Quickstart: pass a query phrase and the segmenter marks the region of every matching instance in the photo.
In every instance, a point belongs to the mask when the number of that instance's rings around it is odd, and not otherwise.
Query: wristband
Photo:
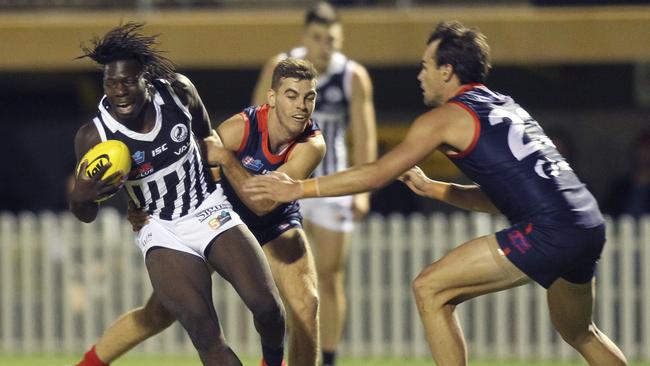
[[[315,178],[314,179],[302,180],[299,181],[302,192],[303,197],[321,197],[318,180],[319,179]]]

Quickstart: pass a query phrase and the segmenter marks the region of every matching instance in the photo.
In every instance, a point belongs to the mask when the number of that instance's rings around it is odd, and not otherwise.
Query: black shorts
[[[302,217],[299,213],[287,215],[281,221],[272,225],[247,225],[260,244],[263,245],[270,241],[275,239],[285,232],[293,228],[302,228]]]
[[[496,239],[507,258],[534,281],[548,289],[557,278],[562,278],[572,283],[582,284],[590,282],[594,275],[595,269],[605,242],[605,224],[588,229],[570,225],[530,223],[526,222],[517,224],[496,233]]]

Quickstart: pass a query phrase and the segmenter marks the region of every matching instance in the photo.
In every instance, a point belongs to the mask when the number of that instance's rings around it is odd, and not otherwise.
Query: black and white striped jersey
[[[214,184],[204,168],[199,149],[191,128],[191,115],[175,94],[169,82],[156,79],[153,83],[156,91],[152,101],[156,111],[156,121],[153,129],[146,133],[139,133],[131,130],[114,119],[109,113],[110,105],[105,97],[100,101],[97,116],[92,120],[98,131],[102,141],[114,139],[124,142],[128,147],[131,154],[132,167],[125,184],[125,188],[130,198],[139,207],[145,210],[151,215],[167,220],[172,220],[186,215],[194,210],[214,189]]]
[[[319,176],[326,175],[346,169],[348,165],[348,155],[346,143],[346,134],[349,123],[349,105],[351,93],[352,68],[355,63],[340,52],[335,52],[332,56],[330,63],[326,72],[320,75],[317,80],[317,96],[315,109],[311,118],[319,125],[327,147],[326,154],[321,163],[315,170],[313,176]],[[284,56],[303,60],[307,52],[304,47],[292,49]]]

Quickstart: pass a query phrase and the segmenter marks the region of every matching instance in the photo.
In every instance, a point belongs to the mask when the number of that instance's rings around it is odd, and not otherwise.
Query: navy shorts
[[[555,224],[519,223],[496,233],[496,238],[501,248],[508,259],[523,272],[546,289],[558,278],[562,278],[572,283],[581,284],[590,282],[594,275],[595,269],[605,242],[605,224],[588,229],[575,226]]]
[[[275,239],[285,232],[293,228],[302,228],[302,221],[299,213],[296,215],[287,215],[281,222],[271,225],[251,225],[247,223],[247,225],[260,244],[263,245]]]

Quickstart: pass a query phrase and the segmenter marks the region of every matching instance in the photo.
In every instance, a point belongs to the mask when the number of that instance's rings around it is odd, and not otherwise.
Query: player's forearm
[[[335,174],[302,181],[303,189],[302,197],[335,196],[340,196],[368,192],[378,189],[387,184],[392,179],[383,176],[378,168],[376,164],[363,164]]]
[[[262,216],[272,211],[277,205],[273,201],[265,200],[255,201],[251,200],[248,193],[244,192],[243,187],[246,180],[252,176],[240,163],[232,152],[229,152],[221,162],[221,171],[225,175],[238,196],[249,209],[259,216]]]
[[[435,181],[431,181],[427,190],[429,197],[436,199],[449,204],[466,210],[493,213],[498,213],[499,211],[482,191],[479,186],[473,185],[461,185],[450,183]]]

